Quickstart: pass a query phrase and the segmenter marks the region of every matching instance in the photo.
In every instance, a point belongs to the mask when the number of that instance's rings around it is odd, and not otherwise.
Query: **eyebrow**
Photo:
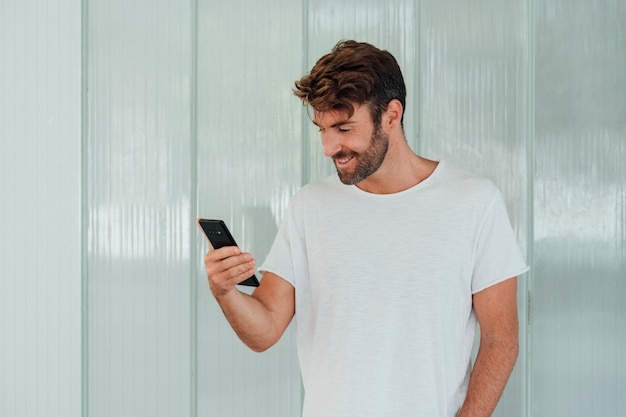
[[[337,122],[330,126],[330,128],[336,128],[345,125],[350,124],[354,124],[355,122],[356,121],[352,120],[346,119],[348,120],[344,120]],[[316,126],[321,128],[321,127],[316,121],[312,119],[312,123]]]

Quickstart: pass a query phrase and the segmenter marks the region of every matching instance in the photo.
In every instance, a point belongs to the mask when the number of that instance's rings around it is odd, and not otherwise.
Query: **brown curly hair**
[[[370,44],[351,40],[338,42],[329,54],[325,55],[318,60],[309,74],[295,82],[294,94],[301,99],[304,105],[309,105],[317,111],[322,112],[333,110],[346,111],[350,117],[354,112],[354,104],[369,106],[372,119],[376,127],[380,125],[382,115],[391,100],[396,99],[405,107],[406,89],[401,71],[395,58],[388,52],[377,48]]]

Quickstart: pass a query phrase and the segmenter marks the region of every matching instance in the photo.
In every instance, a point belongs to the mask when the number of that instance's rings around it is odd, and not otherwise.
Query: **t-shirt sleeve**
[[[295,287],[295,279],[296,273],[294,265],[298,265],[297,259],[301,257],[301,252],[297,249],[300,244],[299,238],[295,233],[294,214],[291,202],[287,210],[285,216],[281,222],[276,236],[268,254],[265,260],[259,269],[259,273],[271,272],[288,282]]]
[[[507,212],[505,203],[501,193],[496,189],[490,205],[487,209],[477,238],[471,288],[473,294],[507,279],[518,276],[529,270],[515,237]]]

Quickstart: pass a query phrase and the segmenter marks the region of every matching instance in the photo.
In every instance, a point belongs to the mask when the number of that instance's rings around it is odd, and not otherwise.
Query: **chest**
[[[370,204],[365,206],[356,201],[346,201],[341,204],[321,207],[306,219],[306,241],[308,269],[310,273],[310,288],[315,298],[324,299],[341,298],[342,304],[349,300],[360,303],[359,294],[376,294],[381,297],[396,298],[398,294],[413,294],[418,297],[455,300],[460,293],[468,294],[470,286],[477,227],[472,219],[471,208],[456,204],[446,204],[435,201],[420,203],[399,201],[395,204]]]

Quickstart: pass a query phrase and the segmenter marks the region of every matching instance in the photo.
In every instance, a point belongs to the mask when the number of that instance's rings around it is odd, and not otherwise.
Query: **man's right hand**
[[[233,291],[238,283],[250,277],[255,271],[256,262],[250,253],[242,252],[240,248],[235,246],[228,246],[217,249],[211,248],[204,257],[205,268],[211,290],[215,298],[219,298]]]
[[[240,248],[235,246],[227,246],[217,249],[213,248],[209,241],[209,250],[204,257],[205,268],[211,291],[216,299],[229,323],[238,336],[248,347],[257,352],[264,351],[276,343],[281,337],[295,313],[295,290],[294,286],[271,272],[266,272],[261,280],[260,284],[251,295],[236,290],[236,285],[253,275],[255,271],[256,262],[250,253],[242,252]]]

